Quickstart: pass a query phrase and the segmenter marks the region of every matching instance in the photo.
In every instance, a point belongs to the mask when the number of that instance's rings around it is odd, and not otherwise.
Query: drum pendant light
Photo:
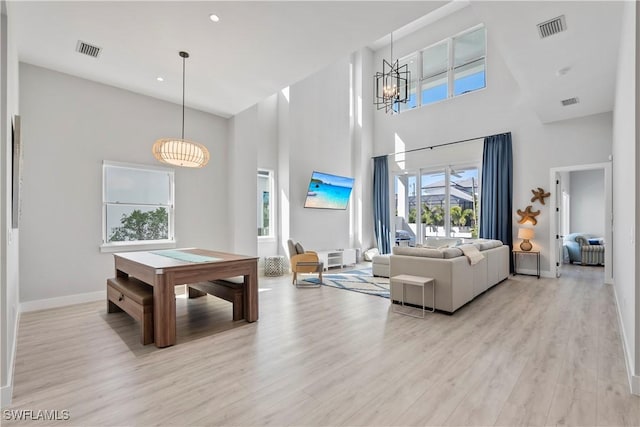
[[[200,168],[205,166],[208,162],[210,157],[207,148],[202,144],[184,139],[185,96],[185,61],[189,56],[188,52],[181,51],[178,55],[182,58],[183,64],[182,111],[182,129],[181,138],[163,138],[156,141],[153,146],[152,151],[155,158],[161,162],[181,167]]]

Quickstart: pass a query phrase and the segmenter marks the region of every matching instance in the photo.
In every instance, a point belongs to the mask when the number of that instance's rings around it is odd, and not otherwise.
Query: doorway
[[[551,240],[552,259],[555,260],[556,277],[560,277],[564,261],[568,255],[564,242],[564,238],[578,232],[591,234],[603,238],[602,242],[605,248],[604,259],[604,273],[605,283],[612,283],[612,196],[612,189],[611,166],[610,162],[593,164],[551,168],[551,188],[555,188],[555,194],[551,201],[551,210],[556,214],[551,217]]]

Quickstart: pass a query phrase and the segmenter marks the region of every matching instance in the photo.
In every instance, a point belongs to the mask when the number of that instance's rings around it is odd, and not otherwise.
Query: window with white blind
[[[130,250],[132,246],[139,246],[143,248],[152,248],[171,247],[175,244],[174,231],[174,171],[168,168],[103,161],[103,203],[102,250],[106,252],[120,250]]]
[[[486,87],[486,28],[482,26],[477,26],[455,36],[445,39],[417,52],[411,54],[400,59],[400,65],[408,64],[411,72],[410,95],[409,102],[394,107],[396,112],[402,112],[415,108],[459,96]]]

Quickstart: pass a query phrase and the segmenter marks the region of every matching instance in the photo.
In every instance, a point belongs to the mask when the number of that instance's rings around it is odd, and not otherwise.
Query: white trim
[[[176,248],[176,240],[170,241],[153,241],[145,243],[141,242],[113,242],[100,245],[100,252],[103,253],[126,252],[145,250],[170,249]]]
[[[102,300],[106,300],[106,290],[72,295],[45,299],[36,300],[24,302],[20,304],[20,312],[29,312],[47,309],[62,307],[77,304]]]
[[[630,378],[631,390],[631,394],[638,395],[640,395],[640,376],[631,375]]]
[[[153,165],[142,164],[121,162],[105,160],[103,160],[103,166],[117,167],[130,169],[141,170],[157,171],[161,171],[169,173],[174,173],[175,169],[172,168]]]
[[[102,247],[107,247],[115,242],[108,242],[107,223],[107,207],[117,202],[111,201],[107,201],[107,168],[115,168],[126,169],[136,171],[143,171],[167,174],[169,178],[169,191],[170,205],[157,204],[147,205],[158,208],[163,207],[167,209],[168,217],[168,225],[167,229],[168,235],[166,241],[175,241],[175,170],[171,168],[156,166],[118,162],[103,160],[102,169],[102,241],[101,252],[113,252],[113,250],[102,250]],[[154,240],[147,243],[155,244]],[[158,246],[153,248],[161,249]],[[167,249],[167,246],[162,247]]]
[[[613,283],[613,271],[612,267],[613,251],[613,208],[612,191],[613,187],[612,178],[612,167],[611,162],[603,162],[597,163],[550,168],[550,188],[555,189],[556,187],[555,181],[557,172],[567,172],[591,170],[603,170],[604,176],[605,220],[605,240],[606,244],[605,261],[605,272],[604,283]],[[555,238],[556,232],[556,217],[555,213],[556,207],[556,197],[550,197],[550,211],[554,214],[550,216],[549,239],[551,267],[553,269],[557,258]]]
[[[13,388],[13,384],[11,383],[10,385],[4,386],[0,388],[0,403],[2,408],[4,408],[10,405],[12,400]]]
[[[614,294],[614,299],[616,307],[617,317],[623,349],[625,364],[631,394],[640,395],[640,377],[633,374],[633,360],[629,351],[629,347],[626,340],[627,335],[626,335],[618,298],[615,286],[612,287]]]
[[[20,316],[20,311],[17,312],[14,328],[14,339],[12,344],[12,348],[9,356],[7,377],[8,381],[7,385],[0,387],[0,407],[4,408],[11,404],[12,400],[13,388],[13,379],[15,364],[17,347],[18,335],[18,331]]]

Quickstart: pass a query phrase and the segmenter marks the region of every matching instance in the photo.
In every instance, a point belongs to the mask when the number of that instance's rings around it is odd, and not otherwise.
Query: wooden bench
[[[107,312],[110,313],[124,311],[140,323],[141,327],[141,341],[144,346],[154,342],[153,309],[153,286],[132,277],[116,277],[107,279]]]
[[[188,284],[189,298],[195,298],[209,294],[223,299],[233,304],[233,320],[240,320],[244,318],[244,278],[241,276],[222,280],[217,280]]]

